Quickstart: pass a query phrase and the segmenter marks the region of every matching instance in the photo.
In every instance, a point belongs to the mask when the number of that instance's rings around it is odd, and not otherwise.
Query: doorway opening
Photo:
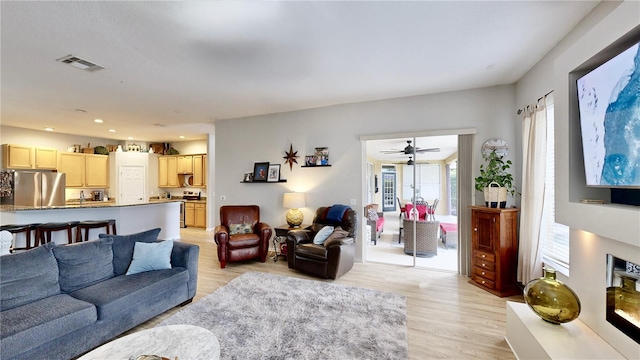
[[[457,165],[458,135],[448,135],[446,136],[427,136],[416,138],[406,137],[365,141],[367,155],[368,171],[372,167],[374,176],[379,174],[381,179],[381,194],[374,194],[373,201],[368,197],[369,203],[379,204],[385,219],[383,230],[375,242],[370,240],[366,245],[364,261],[458,272],[458,260],[457,211],[458,207],[457,190]],[[436,236],[437,249],[427,257],[421,257],[420,244],[416,243],[416,257],[412,249],[413,239],[406,239],[404,227],[410,217],[405,210],[407,205],[419,208],[421,203],[434,208],[431,217],[417,220],[427,222],[438,221]],[[417,228],[413,234],[417,237],[422,236]]]

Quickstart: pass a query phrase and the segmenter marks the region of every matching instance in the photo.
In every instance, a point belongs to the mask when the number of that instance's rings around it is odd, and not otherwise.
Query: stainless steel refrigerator
[[[0,172],[0,202],[3,204],[22,206],[44,207],[49,206],[60,206],[65,205],[65,197],[66,177],[65,173],[32,171],[24,171],[4,170]]]

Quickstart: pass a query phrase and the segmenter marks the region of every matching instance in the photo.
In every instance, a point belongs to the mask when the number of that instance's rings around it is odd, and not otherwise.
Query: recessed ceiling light
[[[114,129],[110,129],[107,131],[112,132],[116,132],[116,130]]]
[[[50,127],[45,127],[44,130],[47,131],[52,131],[55,129]]]
[[[133,137],[128,137],[128,140],[133,140]]]
[[[94,119],[94,122],[99,123],[103,123],[103,120],[101,119]]]
[[[179,136],[180,139],[184,139],[186,137],[184,136]]]

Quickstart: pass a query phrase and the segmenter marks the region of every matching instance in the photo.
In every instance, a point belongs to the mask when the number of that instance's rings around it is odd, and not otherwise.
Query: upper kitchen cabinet
[[[204,175],[205,168],[205,161],[206,155],[193,155],[193,187],[206,187],[205,174]]]
[[[28,146],[8,144],[3,144],[3,168],[10,169],[56,169],[57,163],[57,150],[48,148],[36,148]]]
[[[75,153],[60,153],[57,167],[59,172],[66,172],[66,187],[79,188],[109,188],[109,178],[108,176],[109,166],[108,162],[109,158],[107,155],[102,155]]]
[[[35,148],[35,169],[57,169],[57,150],[53,149],[43,148]]]
[[[109,157],[106,155],[97,155],[87,154],[85,157],[85,183],[86,187],[90,187],[103,188],[109,187],[109,179],[108,175],[109,169],[109,162],[108,164]]]
[[[174,156],[158,156],[158,172],[159,174],[158,187],[179,187],[178,176],[177,177],[178,172],[177,170],[178,164],[178,158]]]
[[[193,174],[194,171],[193,156],[189,155],[184,155],[186,156],[178,156],[178,169],[177,173],[180,174]]]

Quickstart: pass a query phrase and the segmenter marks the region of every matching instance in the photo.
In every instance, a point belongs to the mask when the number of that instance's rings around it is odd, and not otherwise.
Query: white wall
[[[359,135],[390,134],[451,129],[478,128],[476,163],[481,161],[480,146],[487,138],[500,137],[512,144],[515,139],[515,88],[511,85],[488,88],[333,106],[300,111],[228,120],[216,121],[216,172],[215,176],[216,212],[220,205],[241,204],[256,204],[260,206],[262,220],[274,226],[284,224],[286,209],[282,207],[282,197],[285,192],[294,191],[307,193],[307,207],[302,210],[306,223],[312,221],[316,207],[338,204],[350,204],[350,199],[356,199],[356,204],[351,206],[361,214],[364,204],[366,164]],[[281,176],[287,183],[257,183],[248,184],[240,183],[244,172],[252,171],[254,162],[268,162],[282,164]],[[313,153],[314,147],[329,147],[331,167],[301,168],[305,156]],[[291,143],[300,156],[292,171],[283,164],[284,150],[288,151]],[[359,241],[357,256],[361,260],[363,241]],[[221,196],[226,196],[226,201],[220,201]],[[476,165],[474,171],[479,174]]]
[[[555,145],[556,151],[556,220],[570,226],[570,277],[564,280],[576,291],[582,302],[581,320],[627,358],[640,358],[640,346],[605,320],[606,254],[611,253],[618,257],[638,263],[640,259],[640,211],[637,207],[614,205],[586,205],[579,202],[580,197],[594,197],[600,195],[598,191],[591,191],[584,186],[584,174],[580,164],[581,150],[575,142],[577,126],[577,118],[571,116],[569,104],[572,94],[569,89],[569,73],[640,23],[640,2],[628,1],[621,4],[617,2],[603,2],[560,43],[516,84],[518,107],[534,102],[548,91],[554,90],[556,133]]]

